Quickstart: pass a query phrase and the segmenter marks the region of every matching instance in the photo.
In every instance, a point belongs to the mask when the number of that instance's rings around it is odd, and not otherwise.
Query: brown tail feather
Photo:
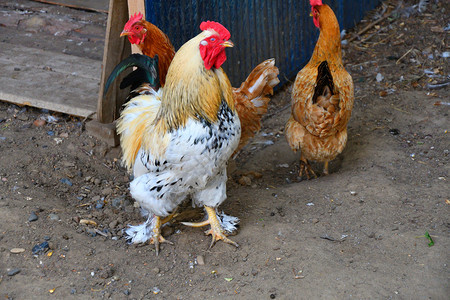
[[[279,82],[277,75],[279,74],[279,70],[275,65],[275,59],[272,58],[264,61],[254,68],[254,69],[239,88],[233,88],[233,96],[238,114],[240,119],[242,129],[240,142],[235,152],[236,153],[244,146],[247,144],[248,140],[254,136],[261,129],[261,117],[267,112],[268,104],[270,100],[269,95],[273,95],[273,89]]]

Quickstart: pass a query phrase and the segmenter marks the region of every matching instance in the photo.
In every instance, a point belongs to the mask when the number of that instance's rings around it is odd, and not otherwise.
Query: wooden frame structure
[[[127,38],[120,38],[120,34],[123,29],[124,24],[128,21],[129,17],[136,12],[141,12],[145,15],[145,0],[129,0],[126,2],[122,0],[110,0],[103,59],[97,106],[97,120],[93,120],[86,124],[87,130],[93,135],[103,140],[112,146],[116,146],[120,143],[115,130],[115,125],[114,121],[118,118],[120,109],[127,95],[127,90],[120,90],[117,84],[111,86],[106,95],[103,95],[106,81],[109,75],[117,64],[132,53],[140,53],[139,49],[133,44],[131,48]],[[122,73],[117,80],[119,82],[124,76]]]

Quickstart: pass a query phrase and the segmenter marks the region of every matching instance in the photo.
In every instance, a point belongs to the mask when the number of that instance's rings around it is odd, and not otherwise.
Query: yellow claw
[[[212,240],[209,248],[213,247],[216,241],[221,240],[236,247],[240,247],[237,243],[231,240],[226,236],[218,219],[214,208],[206,206],[205,205],[205,209],[208,215],[208,219],[202,222],[195,223],[187,222],[180,222],[184,225],[192,227],[202,227],[208,225],[212,227],[204,233],[207,235],[212,235]]]
[[[161,234],[161,225],[167,222],[174,217],[175,213],[174,213],[162,220],[159,216],[156,216],[156,220],[155,225],[153,229],[153,236],[150,240],[149,243],[155,245],[155,249],[157,257],[159,254],[159,249],[160,243],[167,243],[173,245],[173,243],[165,239]]]

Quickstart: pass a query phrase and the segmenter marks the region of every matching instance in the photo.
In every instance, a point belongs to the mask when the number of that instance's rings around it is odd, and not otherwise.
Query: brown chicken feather
[[[246,145],[249,139],[255,135],[261,128],[261,119],[263,115],[267,113],[268,104],[270,100],[269,95],[273,95],[273,87],[280,82],[277,76],[279,73],[278,69],[275,65],[275,59],[269,59],[256,66],[239,88],[233,88],[233,98],[236,104],[236,109],[241,122],[241,138],[238,147],[235,152],[236,153]]]
[[[300,177],[305,171],[308,178],[310,172],[314,173],[309,165],[308,160],[324,162],[324,174],[328,174],[328,162],[332,160],[343,151],[347,141],[347,124],[350,118],[354,99],[352,78],[345,69],[342,62],[340,35],[339,25],[333,12],[329,6],[325,5],[313,6],[313,10],[320,26],[320,35],[312,56],[308,64],[298,73],[293,87],[291,116],[286,125],[285,131],[287,140],[293,151],[301,151],[301,159]]]

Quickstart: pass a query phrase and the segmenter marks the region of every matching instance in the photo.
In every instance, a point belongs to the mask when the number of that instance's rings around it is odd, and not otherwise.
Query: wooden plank
[[[96,99],[101,69],[101,65],[99,61],[27,47],[0,42],[0,83],[0,100],[22,105],[27,105],[84,117],[91,115],[96,112]]]
[[[39,2],[56,5],[64,6],[73,8],[86,10],[91,11],[107,13],[108,11],[108,6],[109,0],[93,0],[95,1],[89,0],[32,0],[38,2]]]
[[[120,108],[126,97],[127,91],[119,89],[118,84],[112,85],[105,97],[103,97],[104,89],[107,78],[118,63],[131,54],[131,48],[129,42],[123,38],[119,38],[124,25],[128,19],[128,13],[127,2],[122,0],[110,0],[104,51],[103,62],[103,67],[101,75],[100,86],[98,97],[98,107],[97,109],[98,121],[102,123],[111,123],[118,117]],[[123,77],[123,75],[116,79],[118,83]]]
[[[128,0],[128,13],[129,17],[137,12],[141,12],[145,17],[145,0]],[[137,46],[133,44],[132,46],[131,44],[132,49],[132,53],[136,53],[143,54]]]

